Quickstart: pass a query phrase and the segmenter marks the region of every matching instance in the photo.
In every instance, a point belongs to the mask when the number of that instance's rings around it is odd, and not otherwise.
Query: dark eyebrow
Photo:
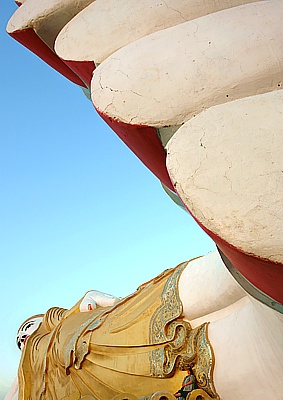
[[[22,327],[21,329],[26,331],[30,326],[34,324],[34,320],[33,320],[26,322]]]

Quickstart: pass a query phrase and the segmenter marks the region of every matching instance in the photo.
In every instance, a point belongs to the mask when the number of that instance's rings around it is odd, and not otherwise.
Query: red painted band
[[[256,287],[269,296],[283,305],[283,264],[274,262],[270,260],[260,258],[253,254],[245,253],[243,250],[232,245],[214,233],[206,227],[188,210],[198,224],[211,238],[230,261],[235,268],[251,283]]]
[[[97,111],[102,118],[120,138],[133,152],[154,175],[165,185],[173,191],[175,191],[169,176],[166,166],[166,153],[162,145],[155,128],[148,126],[131,125],[115,120],[98,110]]]
[[[9,33],[9,35],[31,51],[39,57],[49,65],[68,79],[79,86],[86,87],[85,83],[54,53],[37,35],[35,31],[31,28],[25,29]]]

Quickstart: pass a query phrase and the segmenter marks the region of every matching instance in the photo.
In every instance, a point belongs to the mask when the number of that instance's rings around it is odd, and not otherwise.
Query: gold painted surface
[[[166,400],[176,400],[175,396],[172,394],[168,392],[164,391],[161,391],[157,392],[150,397],[150,400],[161,400],[159,399]]]
[[[129,393],[123,393],[125,394],[120,394],[114,397],[112,400],[138,400],[137,397]]]
[[[42,324],[26,343],[19,369],[20,399],[25,400],[51,399],[70,400],[86,399],[101,400],[112,400],[157,399],[157,391],[174,393],[180,386],[185,374],[182,370],[188,364],[193,364],[196,379],[203,389],[216,398],[212,380],[213,354],[207,338],[206,325],[192,330],[189,323],[182,321],[182,307],[177,288],[180,275],[187,264],[183,263],[172,270],[168,270],[138,288],[136,292],[112,307],[105,308],[97,307],[94,311],[79,313],[80,300],[71,310],[52,308],[45,314]]]
[[[215,398],[210,396],[204,391],[205,390],[200,389],[196,389],[191,392],[192,393],[188,395],[186,400],[211,400]]]

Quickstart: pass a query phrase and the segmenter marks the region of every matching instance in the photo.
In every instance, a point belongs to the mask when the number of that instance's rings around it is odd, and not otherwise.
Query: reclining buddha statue
[[[190,398],[209,399],[247,400],[269,398],[280,399],[282,391],[282,363],[283,315],[263,304],[246,293],[230,274],[216,251],[205,256],[180,264],[176,268],[165,271],[155,278],[139,286],[136,292],[124,298],[118,298],[91,290],[69,310],[53,307],[43,315],[33,317],[24,322],[18,333],[18,345],[23,350],[18,373],[19,386],[14,396],[12,390],[6,399],[78,399],[82,398],[99,400],[126,399],[171,399],[178,390],[188,369],[192,370],[196,382],[195,389],[189,394]],[[192,397],[195,391],[199,397]]]
[[[282,182],[283,160],[282,109],[283,103],[282,0],[165,0],[95,0],[16,0],[19,6],[8,23],[7,32],[72,82],[81,87],[100,116],[158,179],[169,196],[192,215],[198,225],[210,236],[217,246],[217,252],[184,263],[140,286],[134,294],[118,299],[91,290],[70,310],[52,308],[42,316],[28,319],[19,330],[18,342],[23,351],[19,368],[18,379],[7,398],[26,399],[158,399],[183,398],[188,388],[187,399],[260,400],[282,400],[283,386],[283,290]]]

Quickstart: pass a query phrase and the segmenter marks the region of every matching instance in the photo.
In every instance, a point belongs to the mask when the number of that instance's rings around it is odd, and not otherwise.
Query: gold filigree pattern
[[[168,337],[170,342],[163,346],[159,348],[152,351],[151,356],[151,376],[160,377],[169,377],[173,375],[175,371],[178,359],[180,359],[181,355],[186,352],[187,347],[186,343],[190,330],[190,325],[185,322],[172,322],[168,329]]]
[[[151,376],[160,377],[166,377],[171,376],[174,372],[177,359],[181,352],[185,350],[185,345],[186,337],[190,329],[189,323],[181,321],[175,321],[182,313],[182,305],[177,288],[179,278],[183,270],[187,264],[182,262],[174,271],[165,284],[161,297],[161,305],[157,308],[152,317],[149,327],[149,344],[157,344],[168,343],[164,347],[155,349],[151,352],[150,361],[150,372]]]
[[[179,317],[182,313],[182,305],[181,301],[179,297],[178,290],[176,290],[179,278],[187,263],[181,263],[175,270],[169,278],[166,283],[161,296],[161,305],[157,308],[152,317],[149,330],[149,339],[151,344],[154,344],[166,342],[168,339],[166,332],[166,328],[169,322]]]
[[[213,399],[219,399],[214,386],[213,381],[214,356],[212,348],[208,339],[207,330],[208,323],[203,324],[193,330],[188,322],[178,320],[182,313],[182,305],[178,293],[176,289],[180,275],[186,264],[181,264],[174,272],[168,280],[164,288],[161,296],[162,302],[153,315],[151,321],[149,334],[151,344],[155,345],[164,343],[164,346],[156,348],[151,352],[150,359],[150,366],[151,376],[163,378],[169,377],[173,375],[177,367],[182,370],[187,370],[189,366],[192,367],[197,382],[198,388],[202,390]]]
[[[198,387],[204,390],[213,398],[219,398],[216,392],[213,382],[213,370],[215,361],[212,347],[209,342],[207,330],[208,328],[208,324],[203,324],[200,328],[197,337],[197,361],[193,368],[196,379],[198,383]]]

